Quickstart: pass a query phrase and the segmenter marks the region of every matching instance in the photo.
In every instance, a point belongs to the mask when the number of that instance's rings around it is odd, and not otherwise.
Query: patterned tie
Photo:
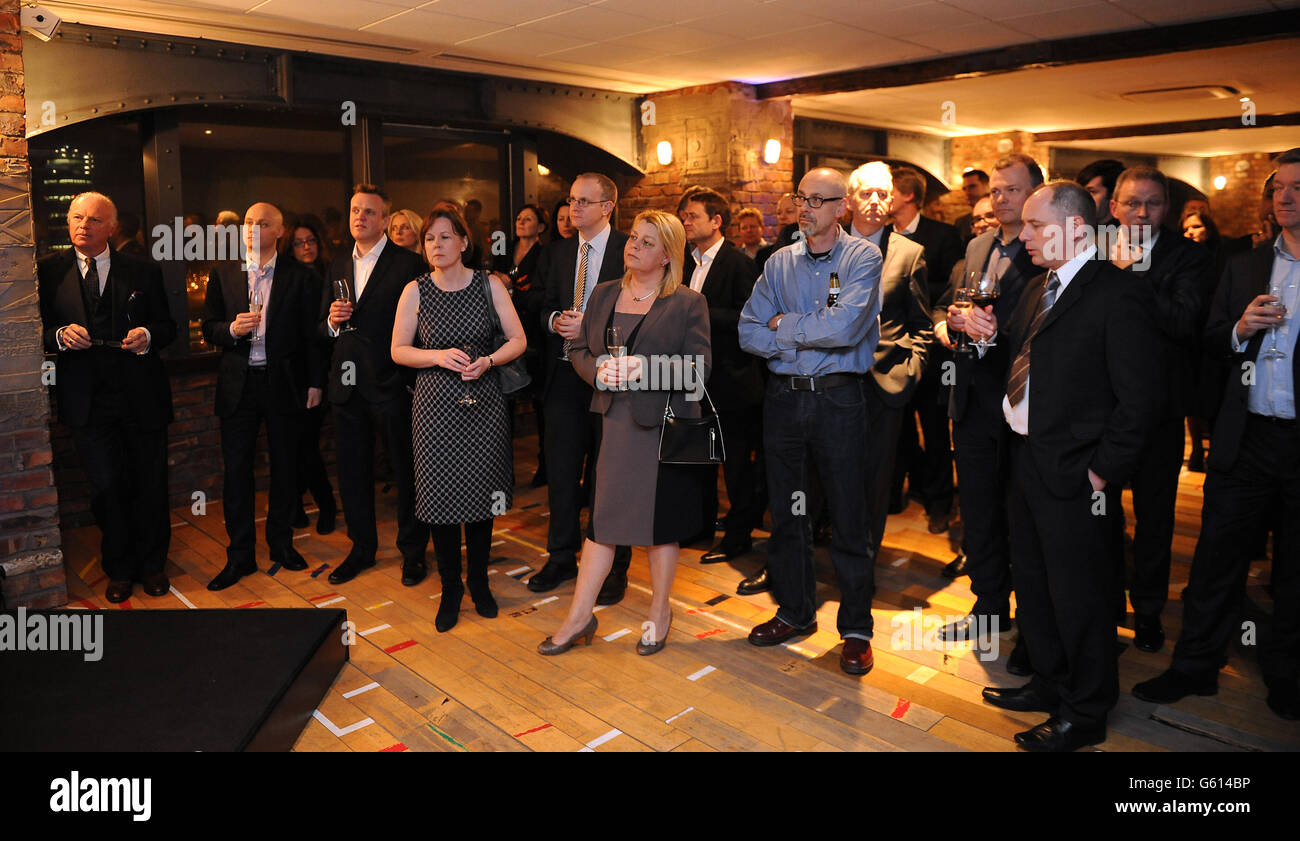
[[[587,281],[589,251],[592,247],[590,243],[583,241],[579,264],[574,299],[572,309],[582,311]],[[563,345],[562,359],[568,360],[573,340],[565,339]]]
[[[98,307],[101,297],[100,280],[95,259],[91,257],[85,257],[86,271],[83,277],[83,287],[91,308],[91,313],[87,313],[88,317],[92,317],[94,312]]]
[[[1055,271],[1049,271],[1046,287],[1027,337],[1013,363],[1006,393],[1012,407],[1016,406],[1025,398],[1030,364],[1030,349],[1031,343],[1053,305],[1060,286],[1059,279]]]

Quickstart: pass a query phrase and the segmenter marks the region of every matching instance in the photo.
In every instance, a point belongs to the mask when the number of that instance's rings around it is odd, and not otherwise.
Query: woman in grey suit
[[[637,217],[623,255],[627,272],[621,281],[602,282],[591,294],[580,333],[568,351],[575,371],[596,389],[590,409],[604,416],[588,539],[584,542],[575,593],[567,617],[557,632],[538,646],[540,654],[560,654],[580,640],[590,644],[598,624],[592,612],[598,591],[611,567],[615,545],[647,545],[653,590],[648,629],[637,647],[638,654],[652,654],[663,648],[671,620],[669,600],[681,540],[700,531],[700,477],[695,467],[659,464],[658,449],[666,399],[678,416],[699,417],[701,393],[711,365],[709,314],[705,297],[681,284],[686,237],[678,218],[660,211],[645,211]],[[608,329],[617,328],[627,355],[618,359],[607,352]]]

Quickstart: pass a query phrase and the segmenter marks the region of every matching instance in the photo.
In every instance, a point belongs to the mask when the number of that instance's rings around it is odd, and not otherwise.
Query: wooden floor
[[[267,573],[266,547],[258,546],[261,572],[218,594],[204,588],[224,563],[225,534],[219,502],[197,517],[189,508],[174,510],[170,559],[171,593],[156,599],[138,594],[120,607],[106,603],[95,527],[64,530],[71,608],[102,609],[344,607],[358,634],[347,664],[295,746],[300,751],[676,751],[1014,750],[1012,735],[1044,719],[1042,714],[1006,712],[982,703],[980,692],[985,685],[1021,685],[1003,666],[1013,641],[1002,639],[998,660],[985,663],[967,647],[946,651],[893,646],[894,634],[910,627],[917,607],[923,617],[956,617],[974,604],[967,578],[951,582],[939,575],[960,539],[959,523],[948,535],[931,535],[918,503],[890,519],[876,575],[874,670],[865,677],[849,677],[838,668],[837,593],[824,549],[819,551],[819,633],[793,644],[760,650],[745,641],[750,627],[773,616],[776,606],[766,594],[738,598],[735,584],[764,563],[763,544],[733,564],[700,565],[701,548],[683,550],[673,592],[674,619],[668,646],[654,657],[638,657],[634,650],[649,603],[649,577],[644,550],[634,550],[628,594],[620,605],[600,609],[596,643],[555,658],[536,655],[535,645],[559,625],[572,592],[571,582],[543,596],[529,592],[523,582],[545,562],[546,490],[519,487],[510,513],[497,519],[490,579],[502,611],[496,620],[481,619],[466,597],[456,629],[439,635],[432,625],[441,589],[435,573],[414,589],[401,586],[395,539],[394,489],[381,495],[380,564],[347,584],[330,586],[327,573],[344,559],[348,546],[344,527],[323,538],[312,529],[297,531],[294,544],[313,566],[306,572]],[[1168,708],[1137,701],[1129,688],[1165,669],[1180,628],[1179,597],[1197,537],[1203,474],[1182,473],[1170,603],[1164,617],[1170,642],[1156,655],[1126,649],[1120,658],[1121,693],[1102,751],[1264,751],[1300,749],[1300,727],[1270,713],[1254,657],[1235,648],[1215,698],[1190,698]],[[526,483],[536,466],[535,437],[516,441],[516,475]],[[1272,610],[1260,580],[1267,581],[1268,564],[1255,564],[1248,595],[1260,608]]]

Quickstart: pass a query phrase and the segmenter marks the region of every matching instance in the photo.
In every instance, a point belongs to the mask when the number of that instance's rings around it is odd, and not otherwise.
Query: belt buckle
[[[810,376],[791,376],[790,380],[791,384],[791,389],[795,391],[804,391],[815,392],[815,379]]]

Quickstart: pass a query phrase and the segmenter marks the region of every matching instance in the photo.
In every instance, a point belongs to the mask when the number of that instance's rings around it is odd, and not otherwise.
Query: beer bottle
[[[840,294],[840,281],[837,273],[833,272],[830,275],[829,295],[827,301],[827,306],[830,307],[835,305]]]

